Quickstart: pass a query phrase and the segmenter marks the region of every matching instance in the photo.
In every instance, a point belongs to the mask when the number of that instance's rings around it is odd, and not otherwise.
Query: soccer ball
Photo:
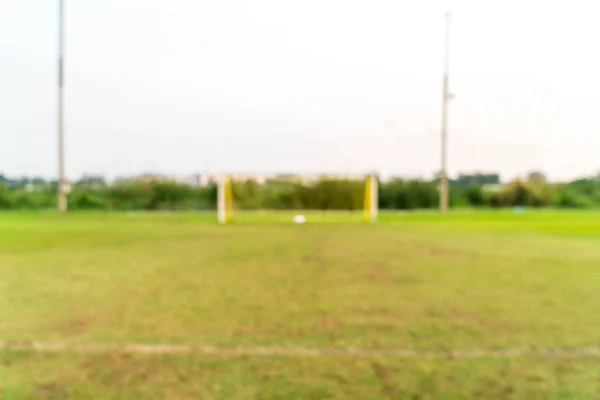
[[[293,222],[297,224],[302,224],[306,222],[306,219],[304,215],[295,215],[293,219]]]

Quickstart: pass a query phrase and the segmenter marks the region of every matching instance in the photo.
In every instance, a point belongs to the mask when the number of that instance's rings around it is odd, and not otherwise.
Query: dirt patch
[[[393,284],[397,282],[397,280],[390,266],[381,262],[377,262],[373,263],[368,267],[364,277],[366,281],[375,283],[384,284]]]
[[[312,255],[306,255],[301,258],[302,263],[312,263],[321,264],[323,263],[323,259],[314,254],[310,254]]]
[[[45,383],[35,387],[32,394],[36,400],[57,400],[67,398],[67,390],[62,386],[58,384],[54,383]]]
[[[326,330],[336,328],[340,326],[341,325],[339,319],[332,317],[327,316],[323,316],[319,318],[318,319],[316,323],[316,324],[319,329],[323,329]]]
[[[79,335],[84,333],[89,328],[93,321],[89,318],[82,317],[78,317],[67,321],[61,328],[61,332],[68,335]]]
[[[374,262],[365,268],[364,279],[369,282],[385,285],[410,285],[423,283],[423,280],[410,275],[404,274],[400,271],[383,262]]]
[[[65,336],[70,337],[84,334],[95,326],[103,326],[112,325],[116,316],[123,312],[122,302],[119,309],[119,304],[99,307],[90,307],[86,309],[81,309],[81,306],[77,305],[72,309],[61,315],[54,323],[54,329],[58,331]],[[131,298],[125,301],[132,302]]]
[[[428,253],[433,256],[444,258],[472,258],[476,256],[476,254],[472,252],[454,249],[437,247],[428,248]]]
[[[130,354],[126,354],[121,352],[114,351],[105,354],[93,355],[80,365],[87,373],[91,377],[101,385],[107,387],[122,387],[128,385],[133,381],[144,383],[154,380],[160,373],[159,368],[152,363],[146,363],[136,362],[135,358]]]

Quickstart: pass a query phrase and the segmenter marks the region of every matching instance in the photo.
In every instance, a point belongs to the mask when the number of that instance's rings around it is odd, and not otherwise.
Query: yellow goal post
[[[217,181],[217,210],[218,222],[222,224],[228,223],[232,220],[234,211],[233,206],[232,175],[221,175]],[[378,204],[378,176],[375,172],[364,176],[364,183],[363,220],[366,222],[377,222],[379,213]]]
[[[217,196],[217,203],[218,221],[223,224],[229,222],[233,215],[233,201],[232,186],[231,177],[227,175],[223,175],[218,179]]]

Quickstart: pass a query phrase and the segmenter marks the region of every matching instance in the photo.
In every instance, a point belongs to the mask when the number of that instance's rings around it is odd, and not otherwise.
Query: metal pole
[[[67,193],[65,173],[64,150],[64,63],[64,0],[59,0],[59,9],[58,24],[59,31],[58,46],[58,176],[58,211],[64,214],[67,210]]]
[[[449,61],[450,39],[450,13],[446,11],[445,18],[445,33],[444,56],[443,88],[442,99],[442,116],[441,139],[441,162],[440,197],[440,212],[445,214],[448,210],[449,196],[447,169],[447,113],[448,101],[450,100],[449,85]]]

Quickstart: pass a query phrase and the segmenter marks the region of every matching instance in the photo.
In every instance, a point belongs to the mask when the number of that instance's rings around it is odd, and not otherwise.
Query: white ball
[[[295,215],[293,219],[293,222],[297,224],[302,224],[306,222],[306,219],[304,215]]]

